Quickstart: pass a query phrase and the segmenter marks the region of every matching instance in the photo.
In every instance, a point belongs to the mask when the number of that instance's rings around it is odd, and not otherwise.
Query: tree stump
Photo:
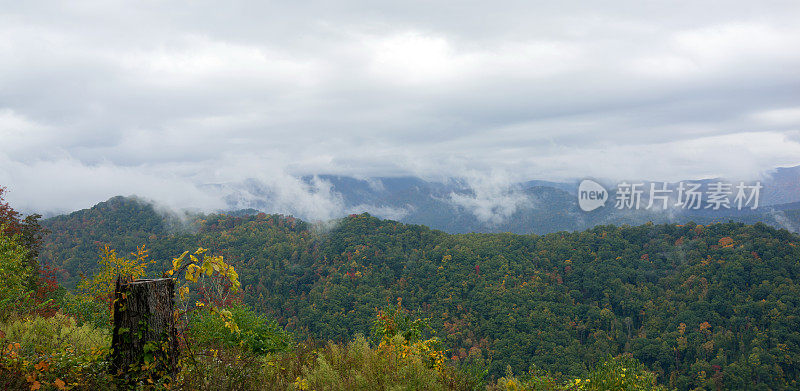
[[[110,371],[120,384],[127,388],[134,387],[138,384],[162,381],[171,382],[177,371],[178,345],[174,313],[174,279],[143,279],[126,282],[117,278],[113,310],[113,327],[111,361]]]

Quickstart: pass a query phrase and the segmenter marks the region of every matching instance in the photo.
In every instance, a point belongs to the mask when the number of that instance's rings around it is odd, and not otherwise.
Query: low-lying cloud
[[[462,193],[451,192],[449,200],[452,204],[465,209],[476,217],[480,222],[495,226],[503,223],[519,209],[525,207],[533,207],[535,201],[525,194],[521,186],[517,183],[512,182],[507,173],[495,171],[487,175],[482,175],[477,172],[463,178],[469,191]]]

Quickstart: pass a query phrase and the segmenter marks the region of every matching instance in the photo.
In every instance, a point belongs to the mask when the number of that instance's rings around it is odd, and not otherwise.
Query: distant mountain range
[[[683,181],[700,184],[704,197],[699,209],[686,209],[676,206],[678,183],[666,184],[672,192],[667,203],[668,208],[662,210],[660,201],[654,202],[654,207],[648,210],[650,183],[644,181],[640,188],[643,192],[639,210],[615,208],[618,183],[597,180],[607,192],[607,199],[604,206],[589,212],[582,211],[578,202],[579,180],[560,182],[534,180],[518,183],[510,183],[497,178],[452,178],[434,181],[413,177],[384,177],[362,178],[328,175],[309,176],[267,183],[253,178],[245,181],[202,185],[202,190],[212,196],[222,198],[226,207],[216,211],[231,214],[277,213],[294,216],[311,222],[328,220],[365,212],[377,217],[406,223],[423,225],[450,233],[484,232],[489,233],[505,232],[542,234],[560,231],[580,231],[599,225],[640,225],[648,222],[681,224],[692,221],[698,224],[733,221],[748,223],[762,222],[794,232],[800,232],[800,166],[777,169],[760,181],[759,207],[751,211],[752,202],[738,211],[734,199],[739,181],[715,179]],[[707,191],[716,182],[731,183],[729,199],[732,208],[714,210],[708,202]],[[157,205],[156,210],[171,219],[169,224],[176,224],[174,217],[196,212],[176,211]],[[656,190],[665,184],[654,183]]]
[[[391,219],[406,223],[420,224],[452,233],[483,232],[544,233],[587,229],[597,225],[613,224],[674,223],[693,221],[700,224],[733,220],[747,223],[762,222],[796,232],[800,231],[800,166],[788,168],[779,168],[762,180],[758,208],[751,210],[752,202],[741,210],[737,210],[733,202],[739,181],[733,180],[709,179],[684,181],[702,184],[701,191],[707,191],[710,185],[717,182],[732,184],[729,200],[733,208],[713,210],[705,198],[699,210],[689,210],[675,207],[678,183],[667,184],[673,192],[665,211],[657,202],[652,210],[643,210],[648,203],[650,183],[643,183],[642,205],[639,210],[615,208],[616,184],[600,181],[610,193],[606,206],[588,213],[578,207],[578,181],[567,182],[531,181],[520,183],[496,183],[489,178],[481,180],[453,179],[429,181],[414,177],[358,178],[328,175],[308,176],[301,179],[315,195],[331,202],[331,217],[366,212],[378,217]],[[274,188],[255,180],[248,180],[240,183],[208,185],[207,190],[224,192],[229,211],[243,210],[290,214],[309,220],[315,220],[303,208],[297,207]]]

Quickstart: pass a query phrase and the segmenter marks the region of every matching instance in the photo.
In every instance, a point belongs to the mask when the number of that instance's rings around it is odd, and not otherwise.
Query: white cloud
[[[0,22],[0,184],[7,185],[26,208],[45,211],[86,207],[111,195],[131,193],[165,199],[168,203],[215,207],[221,201],[199,190],[206,183],[237,183],[252,177],[273,188],[274,206],[320,219],[343,212],[340,202],[323,184],[309,187],[295,177],[314,173],[367,176],[418,175],[437,177],[513,172],[513,180],[585,177],[679,179],[710,175],[755,174],[776,166],[798,164],[797,115],[800,32],[796,23],[800,5],[792,2],[692,2],[690,11],[669,1],[599,4],[567,1],[556,4],[512,3],[501,6],[490,3],[451,4],[424,2],[381,3],[353,1],[311,4],[250,2],[134,3],[82,2],[60,3],[26,1],[3,6]],[[488,220],[513,212],[516,199],[502,190],[457,200]],[[177,183],[191,190],[178,197],[173,191]],[[487,201],[494,196],[504,200],[499,206]],[[53,198],[51,186],[61,192]]]
[[[533,200],[525,195],[521,188],[512,181],[507,172],[495,171],[487,175],[477,172],[473,172],[463,178],[473,194],[450,193],[449,201],[453,204],[464,208],[475,216],[480,222],[496,225],[504,222],[520,208],[533,206]]]
[[[788,108],[784,108],[767,110],[754,113],[752,116],[755,120],[768,124],[781,125],[792,125],[800,128],[800,107],[790,107]]]
[[[370,71],[380,76],[386,77],[390,82],[405,83],[423,83],[458,77],[464,67],[469,66],[469,59],[457,55],[447,40],[443,37],[425,35],[418,32],[408,32],[391,36],[366,40],[366,51],[372,54],[371,64],[369,66]]]
[[[26,163],[17,162],[5,159],[0,154],[0,183],[7,183],[9,192],[7,199],[19,210],[27,212],[37,211],[44,214],[60,213],[84,208],[117,195],[138,195],[176,209],[194,208],[206,210],[215,210],[225,206],[219,197],[203,193],[190,181],[184,178],[171,176],[151,167],[121,167],[111,164],[86,165],[74,159],[64,159]]]
[[[727,23],[720,25],[714,25],[675,33],[672,39],[677,49],[691,58],[703,63],[720,64],[725,62],[746,60],[755,61],[784,57],[797,57],[786,48],[800,41],[796,28],[786,31],[781,31],[773,26],[753,23]]]
[[[4,108],[0,108],[0,149],[0,153],[9,154],[19,159],[23,159],[28,155],[36,153],[36,149],[42,147],[49,141],[53,139],[53,130],[44,125],[32,121],[16,113],[12,109]]]

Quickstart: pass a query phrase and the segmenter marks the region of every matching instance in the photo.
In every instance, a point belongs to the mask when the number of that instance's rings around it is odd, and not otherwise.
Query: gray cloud
[[[586,177],[673,180],[713,176],[753,178],[774,167],[800,164],[800,51],[799,4],[790,1],[726,2],[619,1],[602,5],[576,1],[436,4],[429,2],[284,2],[190,2],[140,3],[87,1],[59,2],[4,2],[0,15],[0,184],[10,187],[9,200],[25,210],[62,211],[88,206],[116,194],[138,194],[171,205],[213,209],[223,204],[223,194],[209,194],[205,185],[257,179],[272,188],[274,208],[325,219],[343,211],[336,195],[322,187],[308,187],[296,178],[310,173],[367,176],[418,175],[428,178],[506,172],[508,181]],[[476,198],[453,200],[474,205],[476,211],[493,210],[481,197],[505,196],[475,188]]]

